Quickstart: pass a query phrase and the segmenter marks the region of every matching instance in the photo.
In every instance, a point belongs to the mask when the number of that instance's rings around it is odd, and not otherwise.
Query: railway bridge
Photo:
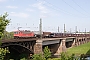
[[[10,52],[12,52],[12,50],[10,49],[12,49],[19,53],[20,54],[21,53],[25,53],[23,52],[30,54],[36,54],[43,53],[43,50],[45,46],[48,46],[53,55],[58,55],[62,52],[64,52],[68,49],[67,48],[81,45],[82,44],[86,44],[84,43],[90,42],[90,35],[86,34],[88,35],[82,34],[84,35],[73,35],[75,36],[71,35],[65,36],[58,38],[44,38],[40,39],[38,38],[24,39],[16,39],[6,40],[2,40],[2,45],[0,46],[4,48],[5,47],[9,47]]]

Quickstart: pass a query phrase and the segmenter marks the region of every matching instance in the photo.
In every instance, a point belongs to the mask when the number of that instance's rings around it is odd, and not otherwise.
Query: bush
[[[75,54],[70,55],[72,56],[67,56],[63,51],[61,54],[61,60],[78,60],[79,58],[75,56]]]
[[[61,54],[61,60],[67,60],[67,57],[63,51]]]
[[[7,48],[3,49],[5,48],[0,48],[0,60],[4,60],[4,58],[7,53],[10,53],[8,49]]]
[[[32,60],[46,60],[44,56],[41,55],[43,54],[36,54],[32,56]]]
[[[47,45],[44,49],[44,56],[46,59],[47,60],[50,56],[51,58],[51,53],[49,48],[48,47]]]

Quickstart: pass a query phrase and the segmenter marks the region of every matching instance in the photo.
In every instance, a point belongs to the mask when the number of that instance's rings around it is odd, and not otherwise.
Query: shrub
[[[63,51],[61,54],[61,60],[78,60],[79,58],[75,56],[75,54],[70,55],[72,56],[67,56]]]
[[[5,48],[0,48],[0,60],[4,60],[4,58],[7,53],[10,53],[8,49],[7,48],[3,49]]]
[[[47,60],[50,56],[51,58],[51,53],[49,48],[48,47],[47,45],[44,49],[44,56],[46,59]]]
[[[32,60],[47,60],[44,58],[45,57],[41,55],[43,54],[36,54],[32,56]]]

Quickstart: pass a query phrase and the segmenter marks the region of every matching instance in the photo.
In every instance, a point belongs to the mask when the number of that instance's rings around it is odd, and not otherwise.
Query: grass
[[[67,52],[65,52],[69,55],[73,54],[73,53],[77,55],[84,54],[88,54],[86,53],[90,54],[90,42],[86,43],[76,47],[74,47],[67,49]]]
[[[60,60],[60,58],[50,58],[47,60]]]

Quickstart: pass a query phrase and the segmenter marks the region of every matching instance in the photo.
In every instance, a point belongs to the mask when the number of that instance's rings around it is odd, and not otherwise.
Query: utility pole
[[[79,33],[81,33],[80,30],[79,28]]]
[[[64,25],[64,35],[63,35],[65,38],[65,31],[66,33],[65,28],[65,23]]]
[[[77,33],[77,25],[75,28],[76,32],[74,33]]]
[[[42,19],[40,17],[40,25],[39,23],[40,31],[39,29],[40,33],[40,38],[42,41]]]
[[[71,27],[70,29],[70,34],[71,32]]]
[[[85,36],[86,34],[86,27],[85,29]]]
[[[58,33],[59,31],[59,25],[58,27]]]
[[[66,32],[65,29],[65,23],[64,26],[64,34]]]
[[[86,27],[85,29],[85,34],[86,32]]]

